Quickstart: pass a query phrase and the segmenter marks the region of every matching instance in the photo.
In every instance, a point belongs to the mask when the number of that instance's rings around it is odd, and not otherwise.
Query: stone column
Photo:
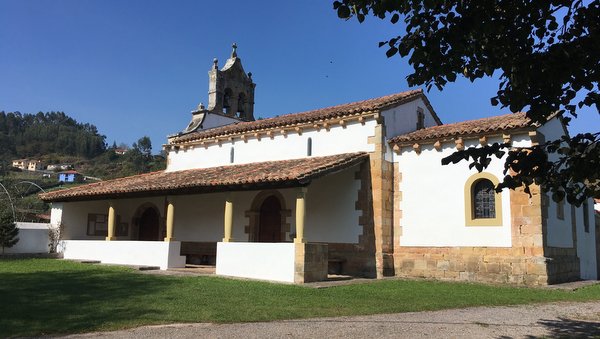
[[[233,215],[233,203],[232,196],[229,192],[226,197],[225,205],[224,220],[224,235],[223,242],[232,242]]]
[[[174,205],[173,201],[169,199],[168,201],[166,215],[166,236],[163,240],[167,242],[174,241],[175,239],[173,235],[174,233]]]
[[[106,239],[107,241],[116,240],[115,234],[116,226],[116,216],[113,201],[109,202],[108,219],[108,233]]]
[[[307,190],[306,186],[298,189],[296,199],[296,236],[293,243],[305,243],[304,234],[305,210],[305,198]]]

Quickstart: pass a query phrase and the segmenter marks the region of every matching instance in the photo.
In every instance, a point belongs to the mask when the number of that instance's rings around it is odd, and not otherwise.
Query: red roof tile
[[[417,89],[372,99],[329,107],[304,112],[282,115],[277,117],[245,122],[241,122],[198,132],[194,132],[176,137],[172,140],[171,144],[179,144],[191,141],[213,138],[218,136],[234,134],[286,126],[296,125],[324,119],[329,119],[359,114],[371,111],[381,110],[414,100],[421,97],[428,102],[421,89]],[[433,113],[435,118],[439,121],[439,118]]]
[[[523,112],[491,117],[449,124],[430,127],[422,129],[406,134],[395,137],[389,141],[392,144],[406,144],[414,142],[449,138],[458,136],[483,135],[506,130],[525,128],[532,126],[532,122]]]
[[[111,198],[123,198],[144,196],[207,193],[220,191],[258,189],[265,187],[285,187],[304,186],[314,179],[343,169],[361,162],[369,156],[365,153],[348,153],[337,155],[255,163],[225,166],[169,172],[161,171],[93,183],[86,185],[40,194],[41,199],[45,201],[69,201],[92,200]]]

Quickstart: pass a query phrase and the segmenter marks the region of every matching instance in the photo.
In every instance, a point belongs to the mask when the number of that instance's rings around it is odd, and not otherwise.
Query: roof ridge
[[[256,185],[256,187],[264,187],[276,185],[284,185],[281,187],[293,187],[305,185],[307,180],[312,180],[345,168],[363,159],[368,155],[364,152],[355,152],[304,158],[278,160],[203,168],[199,168],[172,172],[158,171],[120,178],[39,194],[43,201],[64,201],[118,198],[126,198],[167,194],[192,194],[207,193],[226,190],[247,189],[246,185]]]
[[[304,123],[322,119],[326,119],[380,109],[393,105],[405,100],[409,100],[424,95],[422,88],[405,91],[353,102],[298,112],[292,113],[288,113],[277,116],[259,120],[239,122],[227,125],[217,127],[203,131],[196,131],[174,137],[170,144],[179,144],[192,141],[204,139],[208,139],[223,135],[238,133],[243,133],[260,130]]]
[[[467,135],[479,133],[487,133],[505,129],[525,128],[533,124],[532,120],[528,118],[525,112],[510,113],[475,119],[428,127],[397,136],[389,140],[389,144],[429,140],[460,135]]]

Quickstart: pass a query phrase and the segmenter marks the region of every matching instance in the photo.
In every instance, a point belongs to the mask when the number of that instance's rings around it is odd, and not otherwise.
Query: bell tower
[[[209,72],[209,102],[207,110],[212,113],[220,114],[243,121],[251,121],[255,120],[253,115],[254,105],[254,92],[256,84],[252,80],[252,73],[245,73],[240,59],[237,55],[237,47],[235,43],[232,46],[232,52],[230,57],[226,62],[222,69],[218,69],[218,61],[215,57],[213,61],[213,65]]]

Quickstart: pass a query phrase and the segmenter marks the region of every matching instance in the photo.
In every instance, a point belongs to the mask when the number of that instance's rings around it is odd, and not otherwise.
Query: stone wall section
[[[396,276],[405,277],[419,277],[466,281],[475,281],[495,283],[505,283],[523,285],[544,285],[561,281],[574,280],[575,274],[579,274],[578,260],[572,249],[549,248],[545,246],[544,232],[546,219],[543,194],[538,186],[531,187],[531,197],[520,189],[510,191],[512,239],[512,248],[488,247],[401,247],[400,236],[395,237],[396,250],[393,255],[396,267]],[[401,233],[401,203],[395,203],[395,212],[396,216],[394,226],[397,233]],[[401,191],[393,193],[401,202]]]
[[[295,243],[295,270],[294,283],[303,283],[327,280],[328,266],[328,245],[320,243]]]
[[[375,239],[375,251],[376,273],[378,278],[394,275],[393,244],[393,228],[392,224],[393,216],[393,164],[385,159],[386,146],[385,141],[385,130],[383,117],[378,117],[378,123],[375,127],[374,136],[369,138],[368,142],[375,145],[375,151],[371,153],[369,159],[371,179],[373,219],[373,223]]]

